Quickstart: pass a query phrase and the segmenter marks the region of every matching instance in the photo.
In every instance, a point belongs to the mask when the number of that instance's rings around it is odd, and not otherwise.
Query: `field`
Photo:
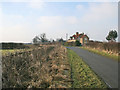
[[[13,53],[7,56],[3,56],[2,59],[3,77],[3,88],[9,88],[14,87],[14,88],[18,87],[25,88],[57,88],[55,87],[61,88],[65,87],[63,88],[69,87],[71,86],[70,79],[70,67],[68,61],[67,63],[66,50],[64,47],[58,45],[56,46],[46,46],[34,48],[33,50],[29,51],[21,52],[17,52],[13,54]]]
[[[56,45],[49,45],[37,46],[33,48],[26,50],[28,49],[21,50],[23,51],[17,50],[19,51],[14,50],[9,52],[9,53],[4,54],[2,58],[2,72],[3,70],[2,77],[2,84],[3,88],[105,88],[107,87],[103,81],[98,77],[97,76],[75,53],[70,50],[67,50],[65,47],[58,44]],[[8,52],[6,51],[2,51],[3,53]]]

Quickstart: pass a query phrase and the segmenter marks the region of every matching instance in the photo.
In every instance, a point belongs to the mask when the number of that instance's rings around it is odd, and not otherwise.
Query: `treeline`
[[[28,48],[28,46],[22,43],[0,43],[0,49],[21,49]]]
[[[87,44],[85,45],[88,47],[89,47],[102,50],[109,51],[107,52],[119,53],[120,47],[120,43],[116,42],[101,42],[95,41],[91,41]]]

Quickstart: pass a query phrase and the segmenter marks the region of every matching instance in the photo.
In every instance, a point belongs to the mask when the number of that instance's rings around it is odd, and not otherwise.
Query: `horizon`
[[[48,40],[53,39],[55,40],[59,38],[64,38],[62,39],[66,40],[66,34],[68,34],[68,38],[77,32],[81,33],[83,32],[89,36],[90,40],[99,41],[107,41],[106,38],[110,30],[116,30],[119,35],[118,28],[118,2],[44,2],[40,2],[32,0],[28,2],[17,2],[14,0],[9,0],[9,2],[6,0],[6,2],[0,2],[0,18],[2,22],[0,22],[0,32],[2,33],[0,42],[16,42],[31,43],[33,38],[37,35],[44,33],[46,33],[46,36]],[[116,40],[118,43],[118,38]]]

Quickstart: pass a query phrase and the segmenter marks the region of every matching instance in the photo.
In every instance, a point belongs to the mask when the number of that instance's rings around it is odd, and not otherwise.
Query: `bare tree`
[[[43,33],[39,35],[34,37],[33,40],[33,44],[38,44],[46,42],[48,42],[47,37],[46,39],[46,35],[47,34]]]

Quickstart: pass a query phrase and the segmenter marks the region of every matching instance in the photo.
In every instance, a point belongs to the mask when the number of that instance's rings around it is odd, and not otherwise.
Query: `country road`
[[[114,60],[108,58],[97,54],[95,54],[86,50],[76,47],[66,47],[72,50],[78,54],[83,60],[83,61],[87,63],[96,74],[104,80],[107,85],[111,88],[118,88],[118,62]]]

